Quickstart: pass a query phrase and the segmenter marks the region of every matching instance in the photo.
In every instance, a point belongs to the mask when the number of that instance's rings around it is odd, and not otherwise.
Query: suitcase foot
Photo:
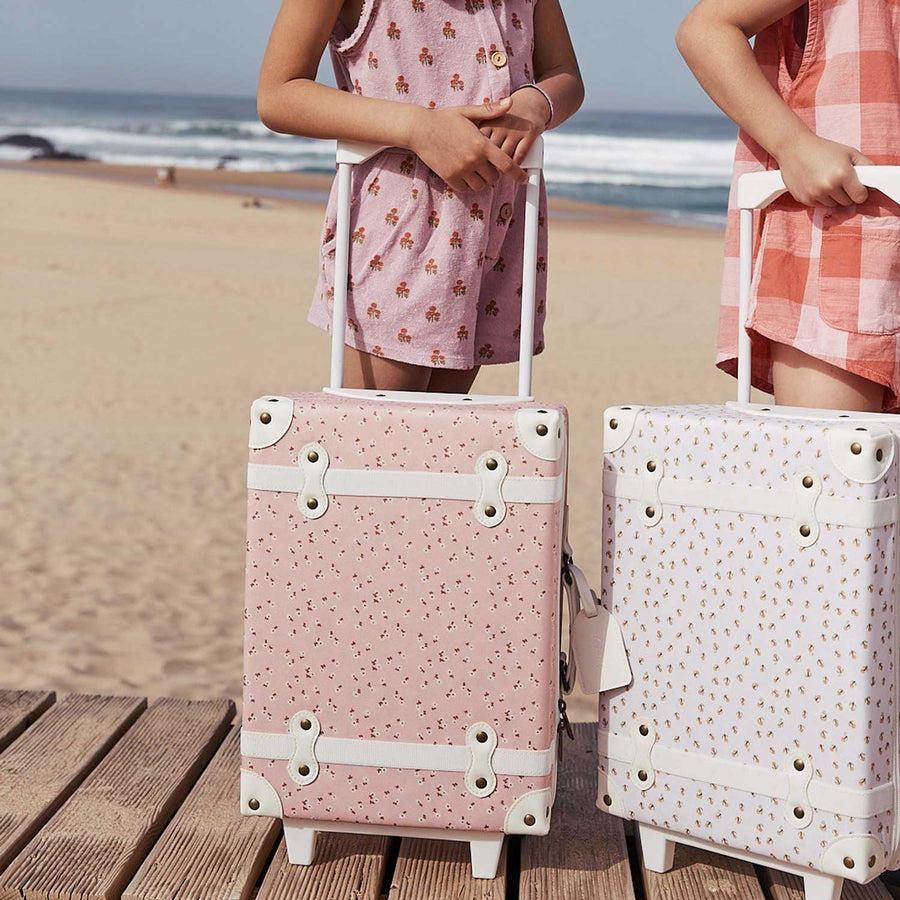
[[[664,873],[670,870],[673,866],[674,862],[675,842],[668,839],[666,832],[639,823],[638,828],[644,867],[650,871]]]
[[[495,879],[502,850],[504,838],[504,834],[487,834],[470,840],[470,848],[472,875],[474,879]]]
[[[840,900],[844,879],[819,873],[804,874],[804,884],[805,900]]]
[[[313,862],[317,832],[313,828],[305,827],[299,822],[292,820],[284,820],[284,834],[288,860],[290,864],[309,865]]]

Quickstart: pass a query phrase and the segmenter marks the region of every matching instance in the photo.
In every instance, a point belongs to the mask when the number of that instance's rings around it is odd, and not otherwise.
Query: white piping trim
[[[482,478],[475,474],[385,470],[342,470],[329,468],[324,477],[324,488],[327,496],[388,497],[456,500],[476,502],[482,493]],[[563,475],[549,477],[505,476],[502,489],[503,499],[508,503],[532,503],[553,504],[562,500],[564,489]],[[253,490],[298,493],[301,487],[301,475],[298,467],[256,464],[248,464],[247,488]]]
[[[724,484],[666,477],[661,481],[658,491],[660,502],[672,506],[684,506],[793,519],[797,508],[795,491]],[[818,523],[859,528],[870,528],[894,524],[897,520],[898,505],[896,496],[872,500],[859,500],[828,495],[818,497],[815,507]],[[644,497],[643,480],[640,476],[605,470],[603,477],[603,493],[617,499],[640,500]]]
[[[316,760],[321,764],[348,765],[395,769],[414,769],[465,773],[469,767],[471,749],[466,745],[438,745],[350,739],[319,736],[315,745]],[[491,767],[496,774],[527,777],[542,777],[551,774],[556,757],[556,738],[547,750],[535,751],[531,750],[495,749],[491,758]],[[241,731],[241,754],[249,758],[271,760],[288,760],[294,751],[293,735]]]
[[[789,793],[789,777],[785,772],[685,751],[655,744],[650,754],[656,774],[665,773],[707,784],[712,784],[762,795],[785,801]],[[808,785],[807,796],[812,807],[819,810],[864,819],[868,819],[893,808],[893,785],[888,783],[868,791],[857,790],[831,785],[812,779]],[[599,737],[600,757],[631,765],[635,755],[634,743],[629,735],[600,732]]]

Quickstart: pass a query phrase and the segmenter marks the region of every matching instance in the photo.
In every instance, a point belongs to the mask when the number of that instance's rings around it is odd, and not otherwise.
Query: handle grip
[[[387,147],[383,145],[352,141],[337,141],[338,186],[335,261],[334,303],[332,325],[331,366],[330,388],[338,389],[342,388],[345,347],[345,324],[347,316],[347,294],[349,270],[351,166],[364,162]],[[529,177],[526,191],[524,233],[525,244],[523,266],[518,392],[520,398],[530,398],[532,381],[539,201],[540,197],[540,172],[543,166],[543,138],[538,136],[522,163]]]
[[[749,403],[751,382],[752,348],[750,336],[745,327],[748,319],[753,267],[753,211],[765,208],[787,192],[781,173],[777,170],[745,174],[739,178],[737,192],[737,205],[740,211],[740,275],[738,357],[738,402]],[[880,191],[896,203],[900,204],[900,166],[859,166],[854,168],[863,186]]]

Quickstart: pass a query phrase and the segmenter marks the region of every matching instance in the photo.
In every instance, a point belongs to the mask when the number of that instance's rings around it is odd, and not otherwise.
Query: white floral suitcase
[[[676,843],[706,848],[804,876],[807,900],[838,900],[844,878],[863,883],[900,864],[900,831],[897,826],[900,748],[898,670],[898,423],[895,417],[750,404],[750,340],[741,329],[738,404],[657,408],[622,406],[606,411],[604,425],[602,601],[622,625],[634,682],[600,697],[598,807],[638,822],[645,867],[659,873],[671,868]],[[762,209],[785,191],[778,171],[746,176],[741,180],[741,322],[746,321],[751,291],[753,209]],[[900,169],[861,167],[864,182],[900,201]]]
[[[519,397],[490,397],[342,390],[351,166],[380,149],[365,145],[339,144],[339,197],[331,387],[320,393],[260,397],[251,411],[241,803],[244,814],[282,817],[290,862],[311,863],[316,833],[338,831],[452,839],[470,843],[474,877],[494,878],[505,834],[545,834],[549,828],[555,787],[559,727],[566,722],[560,696],[560,604],[565,526],[567,419],[564,407],[538,404],[530,398],[541,142],[528,157]]]

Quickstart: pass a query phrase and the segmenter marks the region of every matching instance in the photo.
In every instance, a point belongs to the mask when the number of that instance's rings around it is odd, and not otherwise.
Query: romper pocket
[[[853,206],[845,209],[824,213],[818,277],[818,308],[821,319],[832,327],[849,333],[887,335],[900,332],[900,219],[895,215],[871,215],[858,213]]]

